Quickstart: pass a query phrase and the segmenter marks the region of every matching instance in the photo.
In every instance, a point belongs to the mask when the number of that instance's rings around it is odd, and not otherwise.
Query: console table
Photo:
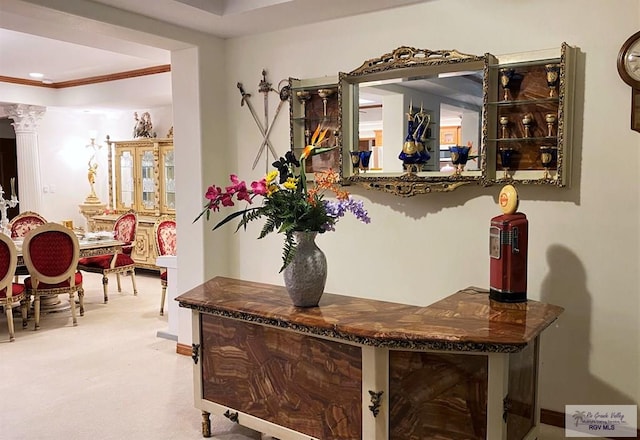
[[[325,293],[318,307],[305,309],[292,306],[284,287],[220,277],[216,277],[176,298],[181,307],[192,309],[195,404],[203,413],[203,436],[210,436],[210,414],[224,415],[233,421],[281,439],[363,440],[452,439],[528,440],[536,438],[539,424],[538,392],[539,336],[564,310],[560,307],[533,301],[517,304],[491,302],[485,289],[467,288],[426,307],[421,307]]]

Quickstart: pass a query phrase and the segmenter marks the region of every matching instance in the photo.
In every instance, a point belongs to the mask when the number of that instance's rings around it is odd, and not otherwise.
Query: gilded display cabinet
[[[367,60],[351,72],[339,74],[338,91],[338,122],[336,143],[342,151],[336,157],[344,185],[355,184],[405,197],[426,193],[450,191],[465,185],[530,184],[564,187],[569,185],[571,164],[575,67],[578,49],[563,43],[559,48],[496,56],[487,53],[483,55],[464,54],[455,50],[430,50],[403,46],[379,57]],[[363,139],[371,138],[366,123],[373,106],[370,102],[377,102],[382,109],[378,118],[381,129],[376,133],[374,149],[381,160],[373,161],[374,165],[362,167]],[[299,145],[292,129],[294,150]]]
[[[564,43],[557,49],[507,55],[498,57],[499,64],[490,67],[491,88],[489,102],[486,168],[486,183],[511,183],[567,186],[570,182],[570,166],[572,139],[574,87],[576,49]]]
[[[290,120],[290,126],[291,146],[297,157],[299,157],[304,147],[310,143],[316,129],[327,130],[322,146],[325,147],[337,145],[338,137],[339,118],[337,77],[324,77],[322,78],[301,80],[290,78],[291,91]],[[340,161],[340,149],[332,151],[312,157],[306,164],[308,172],[319,171],[323,169],[336,168]]]
[[[173,139],[148,138],[126,141],[107,141],[110,149],[109,160],[109,204],[113,213],[94,216],[96,230],[111,230],[116,218],[121,214],[130,210],[137,211],[139,222],[135,246],[132,256],[138,267],[150,269],[157,269],[155,262],[157,256],[153,236],[153,226],[158,217],[165,215],[175,216],[175,197],[174,156]]]

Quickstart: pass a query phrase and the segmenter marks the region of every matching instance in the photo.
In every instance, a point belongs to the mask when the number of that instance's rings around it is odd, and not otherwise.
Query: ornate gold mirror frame
[[[340,170],[343,185],[355,184],[405,197],[434,192],[451,191],[465,184],[482,182],[485,176],[486,164],[487,115],[489,66],[498,62],[490,53],[480,56],[464,54],[454,50],[428,50],[403,46],[379,57],[365,61],[360,67],[348,73],[340,73],[338,86],[339,116],[339,143],[343,148],[340,157]],[[451,167],[444,171],[440,167],[440,156],[454,150],[441,148],[440,120],[430,121],[439,115],[442,103],[455,103],[462,94],[461,107],[474,107],[475,151],[475,170]],[[372,87],[385,88],[378,93],[389,93],[396,104],[387,111],[386,104],[384,114],[393,116],[395,124],[391,129],[384,128],[385,150],[384,159],[391,169],[387,170],[382,168],[371,170],[352,160],[358,159],[362,150],[359,129],[360,113],[364,111],[359,98]],[[424,163],[414,166],[398,158],[400,153],[405,151],[408,119],[417,118],[414,127],[427,121],[425,126],[431,126],[431,132],[424,131],[424,149],[430,148],[431,164]],[[450,88],[456,82],[475,86],[478,96],[469,96],[469,103],[464,102],[464,91]],[[421,96],[432,96],[441,88],[449,88],[449,96],[436,96],[434,103],[425,102]],[[416,87],[423,88],[418,92],[408,91]],[[448,81],[447,87],[442,85],[436,81]],[[430,107],[435,108],[429,116],[426,109]],[[420,119],[415,115],[427,115]]]

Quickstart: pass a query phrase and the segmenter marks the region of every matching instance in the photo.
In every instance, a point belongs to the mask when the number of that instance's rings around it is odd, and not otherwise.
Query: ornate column
[[[46,107],[32,105],[16,104],[5,107],[7,116],[14,121],[12,124],[16,134],[18,177],[18,196],[20,212],[29,211],[42,212],[41,180],[37,131],[37,124],[46,111]]]

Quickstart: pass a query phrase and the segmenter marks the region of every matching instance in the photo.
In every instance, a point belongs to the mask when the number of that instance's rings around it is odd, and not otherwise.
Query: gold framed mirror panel
[[[338,84],[339,127],[340,165],[342,183],[346,185],[355,184],[405,197],[426,193],[453,190],[465,184],[483,182],[486,174],[487,104],[489,100],[489,85],[496,73],[488,68],[498,62],[490,53],[482,56],[465,54],[454,50],[429,50],[403,46],[380,57],[365,61],[360,67],[348,73],[339,73]],[[460,165],[460,147],[467,147],[465,164]],[[377,131],[371,119],[381,121]],[[442,144],[442,139],[450,140],[451,144]],[[459,116],[460,121],[446,121]],[[450,137],[448,132],[455,132],[458,136]],[[371,118],[370,113],[381,113]]]

